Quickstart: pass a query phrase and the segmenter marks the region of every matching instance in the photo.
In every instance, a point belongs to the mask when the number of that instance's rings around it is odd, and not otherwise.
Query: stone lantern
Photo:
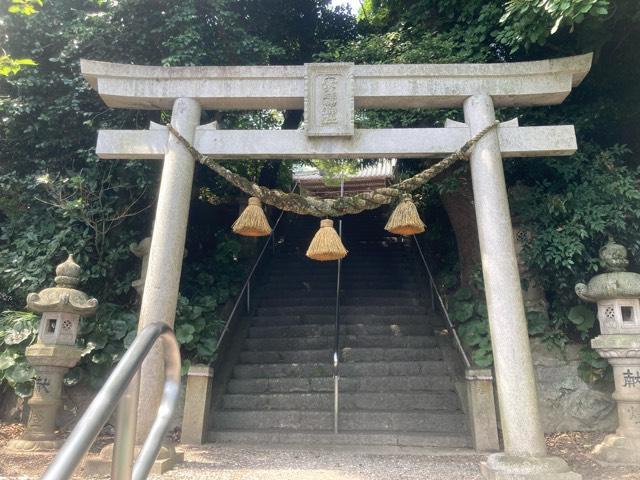
[[[54,450],[60,447],[62,440],[55,437],[55,422],[57,411],[61,404],[61,393],[64,374],[80,360],[82,350],[75,346],[80,318],[94,315],[99,301],[74,288],[78,285],[81,270],[70,255],[67,260],[56,267],[55,287],[45,289],[39,293],[30,293],[27,298],[27,309],[42,314],[38,334],[37,342],[26,349],[26,358],[36,371],[33,394],[29,401],[30,413],[25,431],[21,437],[10,442],[8,447],[15,451],[31,451]]]
[[[640,464],[640,274],[624,271],[628,264],[626,248],[611,239],[600,251],[601,264],[606,272],[595,276],[588,284],[577,284],[575,290],[578,296],[585,301],[597,303],[601,335],[591,341],[591,345],[602,357],[607,359],[613,368],[615,387],[613,398],[617,403],[619,426],[615,433],[607,436],[602,443],[595,447],[594,453],[600,460],[611,463],[632,464]]]

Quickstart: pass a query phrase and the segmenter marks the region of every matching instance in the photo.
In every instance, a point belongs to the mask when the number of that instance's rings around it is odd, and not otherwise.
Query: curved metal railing
[[[87,409],[40,480],[63,480],[70,479],[80,462],[115,409],[119,400],[158,338],[162,340],[164,356],[165,378],[163,393],[157,415],[146,440],[133,466],[122,464],[128,459],[133,459],[134,435],[124,437],[125,444],[118,444],[118,436],[114,448],[113,464],[119,472],[118,480],[142,480],[146,479],[156,458],[168,429],[180,395],[180,377],[181,363],[179,347],[172,329],[169,325],[161,322],[155,322],[142,329]],[[135,413],[132,421],[135,425]]]
[[[413,238],[429,280],[432,304],[435,310],[435,299],[437,298],[440,308],[448,326],[447,328],[454,339],[455,344],[460,354],[467,369],[471,367],[471,363],[462,345],[461,341],[453,324],[449,316],[448,311],[440,294],[437,288],[431,271],[421,246],[415,234]]]

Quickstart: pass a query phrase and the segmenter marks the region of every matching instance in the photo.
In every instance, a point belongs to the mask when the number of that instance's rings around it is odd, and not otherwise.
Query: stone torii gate
[[[219,159],[429,157],[443,157],[458,149],[476,133],[495,121],[494,107],[551,105],[561,103],[590,70],[591,54],[567,58],[510,64],[398,65],[309,64],[300,66],[195,67],[157,67],[116,64],[83,60],[81,66],[83,75],[111,108],[172,110],[171,125],[201,152]],[[573,126],[520,127],[512,120],[489,132],[472,150],[470,163],[505,452],[491,455],[481,469],[487,479],[579,479],[560,458],[548,457],[538,408],[538,402],[505,183],[502,158],[573,154],[577,148]],[[152,124],[148,131],[99,131],[96,152],[104,159],[164,159],[164,163],[140,316],[141,327],[155,321],[174,322],[195,161],[164,126]],[[465,123],[448,122],[444,128],[359,130],[354,128],[354,108],[458,108],[463,107]],[[214,124],[199,125],[202,109],[304,109],[305,129],[294,131],[259,131],[217,130]],[[155,415],[161,381],[157,376],[159,356],[149,358],[142,369],[138,430],[139,439],[146,434]]]

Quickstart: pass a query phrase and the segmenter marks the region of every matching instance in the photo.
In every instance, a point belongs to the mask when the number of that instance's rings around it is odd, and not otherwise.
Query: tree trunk
[[[473,194],[469,172],[457,176],[457,189],[441,193],[440,197],[446,211],[455,234],[460,266],[460,279],[462,287],[470,287],[473,272],[480,267],[480,252],[473,198]]]

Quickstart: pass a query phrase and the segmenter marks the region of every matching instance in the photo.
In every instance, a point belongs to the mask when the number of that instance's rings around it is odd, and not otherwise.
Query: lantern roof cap
[[[578,283],[575,287],[576,294],[582,299],[589,302],[595,302],[620,298],[640,298],[640,274],[631,272],[624,271],[629,264],[627,250],[623,245],[616,243],[611,236],[608,241],[600,250],[599,255],[601,266],[606,272],[595,276],[586,285],[582,283]]]
[[[67,259],[56,267],[55,287],[45,289],[38,293],[30,293],[27,297],[27,308],[32,311],[40,313],[51,312],[61,312],[74,314],[86,317],[95,315],[96,310],[99,302],[94,298],[90,298],[87,294],[75,288],[79,283],[82,270],[80,266],[73,260],[73,255],[69,255]]]

